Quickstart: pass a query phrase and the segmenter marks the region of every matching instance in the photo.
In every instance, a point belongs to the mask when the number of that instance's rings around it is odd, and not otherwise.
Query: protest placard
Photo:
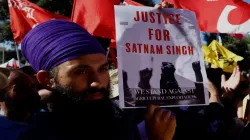
[[[204,60],[201,48],[200,32],[198,26],[195,14],[190,11],[178,9],[158,9],[150,7],[120,6],[115,6],[115,16],[118,62],[119,84],[119,97],[121,107],[128,108],[133,108],[144,107],[151,103],[160,105],[161,106],[179,106],[202,105],[208,104],[207,77],[204,65]]]

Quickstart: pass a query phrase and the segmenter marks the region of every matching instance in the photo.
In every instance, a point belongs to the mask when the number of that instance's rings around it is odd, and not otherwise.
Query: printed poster
[[[119,87],[119,96],[121,108],[138,108],[147,106],[149,104],[156,104],[162,106],[184,106],[207,105],[208,101],[207,76],[205,71],[204,58],[201,49],[200,31],[199,31],[196,17],[194,13],[190,11],[179,9],[157,9],[150,7],[126,6],[115,6],[115,18],[118,61]]]

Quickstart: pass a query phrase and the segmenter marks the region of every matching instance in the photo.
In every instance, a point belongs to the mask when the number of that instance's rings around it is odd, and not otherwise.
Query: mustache
[[[109,96],[110,89],[109,85],[106,89],[105,87],[101,88],[91,87],[87,89],[81,91],[75,92],[73,88],[69,86],[63,87],[62,86],[58,84],[54,89],[52,89],[53,94],[52,95],[52,99],[50,100],[57,102],[61,100],[62,101],[66,102],[70,102],[74,103],[77,102],[82,101],[87,98],[91,95],[95,93],[99,92],[103,94],[104,94],[105,98],[108,98]]]
[[[108,89],[104,88],[90,88],[81,93],[81,97],[85,98],[95,93],[99,92],[104,94],[108,92]]]

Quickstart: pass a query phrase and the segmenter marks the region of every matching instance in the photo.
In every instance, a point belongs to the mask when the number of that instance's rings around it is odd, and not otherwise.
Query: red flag
[[[245,36],[242,34],[231,34],[229,35],[233,36],[239,40],[240,40]]]
[[[174,0],[174,4],[175,8],[180,8],[188,10],[194,11],[196,14],[200,29],[203,31],[208,32],[232,33],[240,33],[245,34],[249,32],[250,32],[250,4],[247,3],[241,0]]]
[[[174,0],[162,0],[163,3],[165,1],[171,4],[175,3],[174,2]]]
[[[9,11],[10,17],[11,27],[13,34],[15,42],[20,43],[26,34],[28,32],[34,27],[40,23],[45,22],[52,19],[61,19],[70,20],[69,18],[59,15],[49,12],[30,2],[26,0],[8,0]]]
[[[115,38],[115,30],[114,9],[114,5],[120,5],[120,1],[118,0],[75,0],[74,3],[72,14],[72,21],[77,23],[84,27],[88,32],[95,36],[106,38]]]

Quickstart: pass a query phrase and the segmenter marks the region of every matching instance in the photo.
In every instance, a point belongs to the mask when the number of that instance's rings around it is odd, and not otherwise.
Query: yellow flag
[[[215,63],[209,62],[211,63],[218,67],[223,69],[223,71],[232,73],[234,68],[237,64],[237,61],[240,61],[244,59],[244,58],[235,54],[228,50],[224,47],[219,44],[216,40],[213,40],[209,46],[208,47],[209,49],[210,47],[213,52],[214,52],[215,56],[211,57],[217,62]]]
[[[217,60],[216,59],[216,55],[214,51],[213,53],[213,50],[211,48],[204,45],[202,45],[202,49],[204,56],[204,60],[207,62],[211,63],[214,67],[214,68],[219,67],[219,64]]]

